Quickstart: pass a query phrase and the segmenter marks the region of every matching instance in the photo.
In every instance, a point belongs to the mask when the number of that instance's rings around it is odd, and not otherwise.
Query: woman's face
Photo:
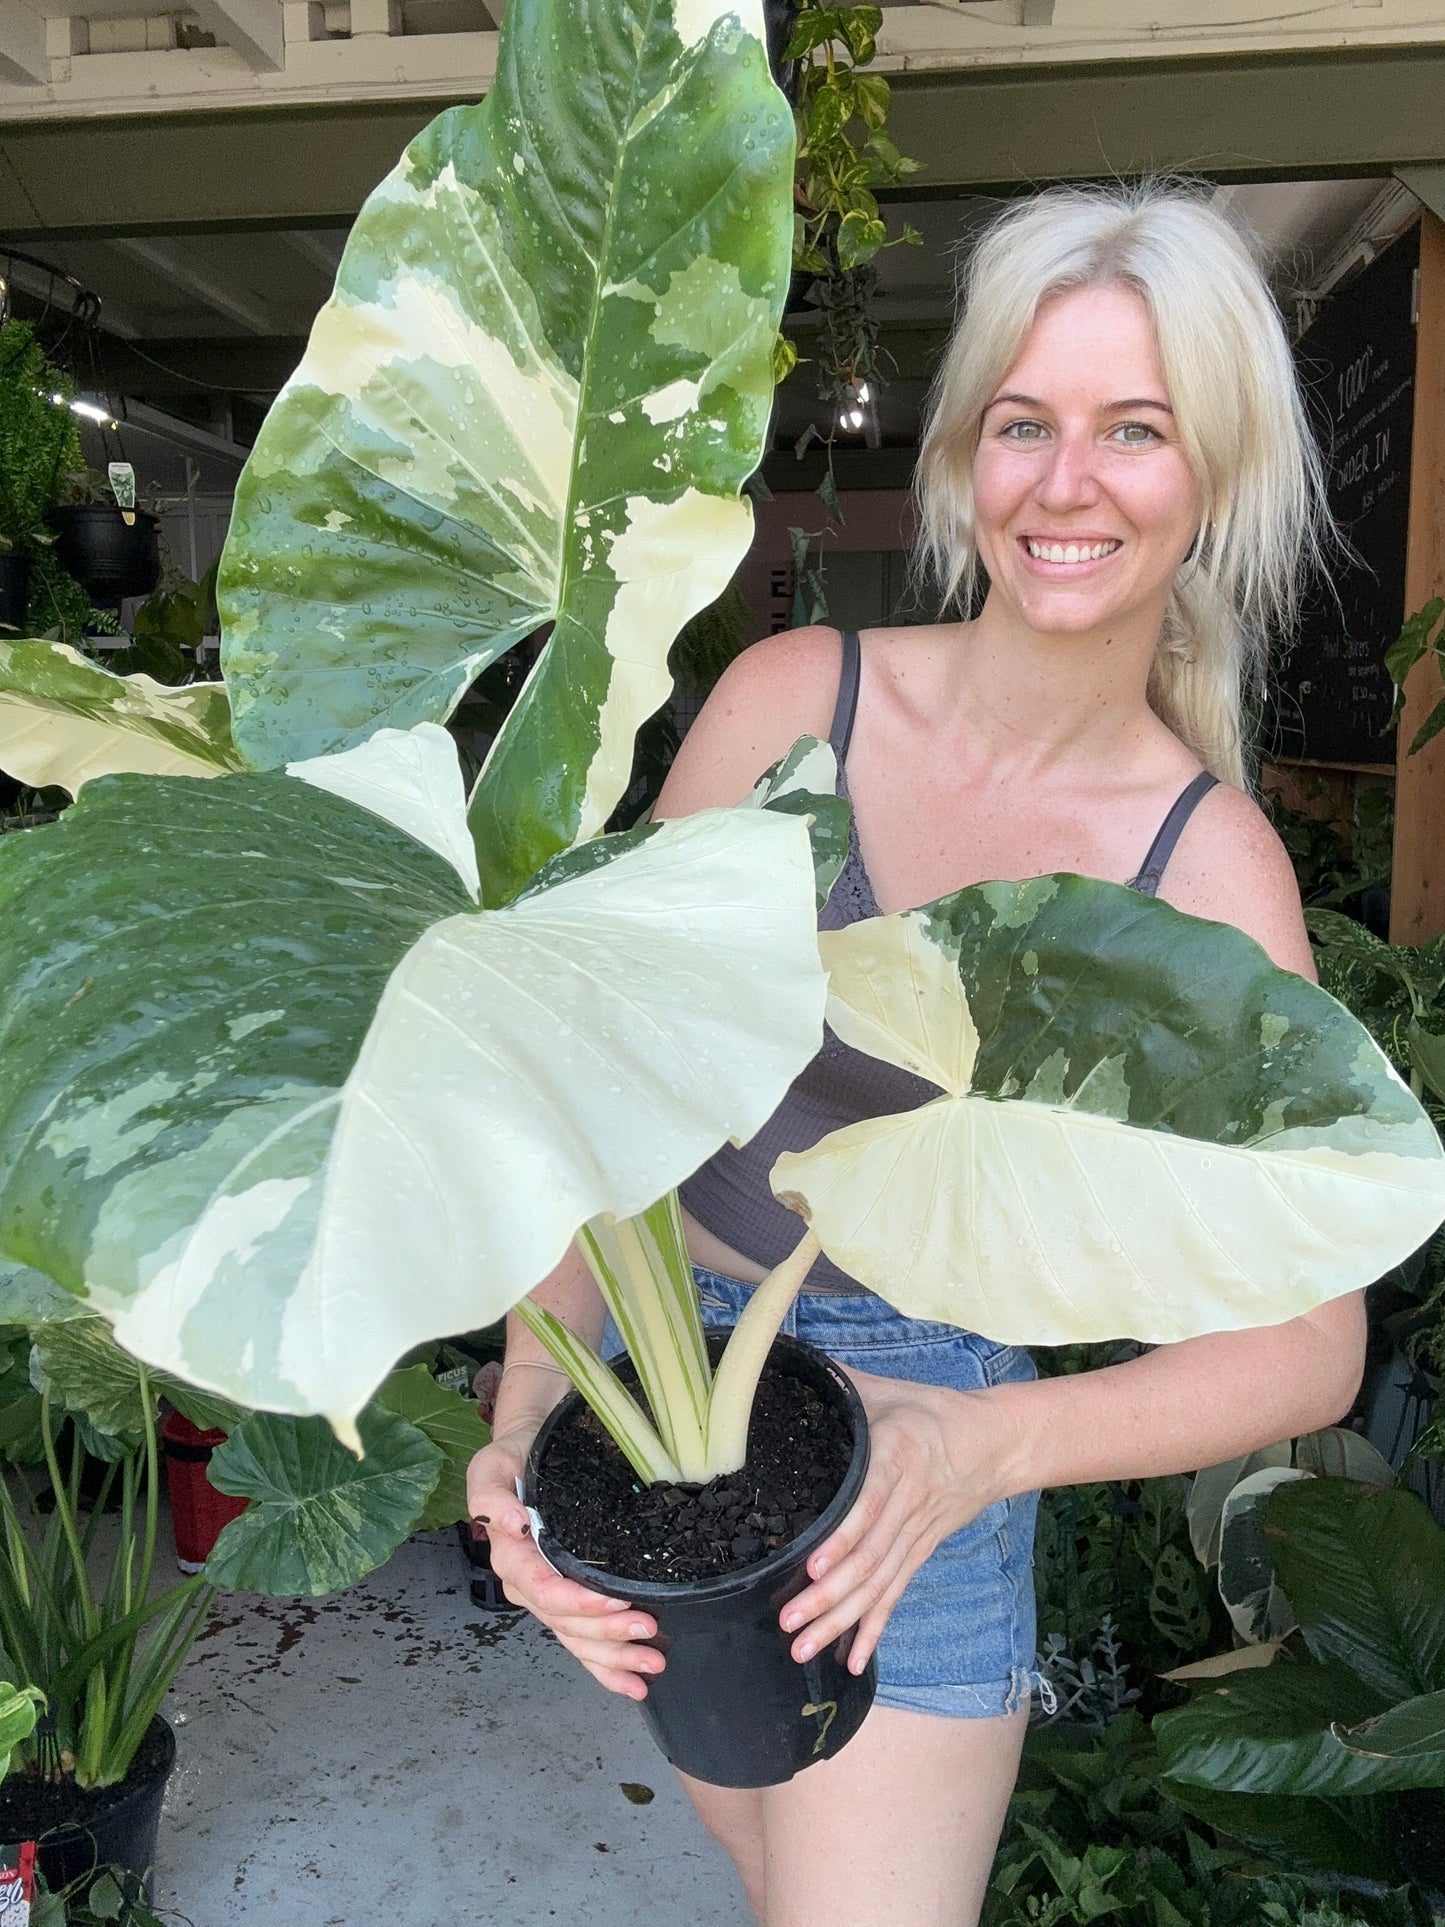
[[[1182,450],[1149,314],[1141,297],[1129,287],[1095,286],[1063,293],[1041,304],[1024,346],[985,412],[973,471],[979,553],[993,587],[1036,633],[1087,634],[1141,616],[1153,625],[1162,619],[1172,578],[1193,545],[1201,518],[1201,494]]]

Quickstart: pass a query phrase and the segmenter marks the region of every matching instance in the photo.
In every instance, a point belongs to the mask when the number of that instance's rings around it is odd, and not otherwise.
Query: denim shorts
[[[989,1505],[968,1525],[944,1541],[912,1578],[890,1617],[878,1645],[878,1704],[957,1718],[998,1717],[1027,1706],[1033,1685],[1036,1637],[1032,1558],[1037,1492]],[[968,1391],[1035,1377],[1032,1361],[1021,1347],[996,1344],[948,1325],[904,1318],[874,1294],[802,1293],[791,1308],[782,1328],[844,1364],[875,1375]],[[753,1287],[702,1267],[694,1267],[705,1326],[732,1325]],[[620,1349],[619,1334],[609,1318],[602,1348],[607,1355]]]

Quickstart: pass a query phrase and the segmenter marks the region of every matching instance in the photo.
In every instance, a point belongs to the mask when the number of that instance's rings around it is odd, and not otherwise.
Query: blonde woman
[[[730,668],[684,743],[658,808],[671,816],[738,800],[801,733],[832,737],[856,818],[851,858],[823,916],[830,926],[919,904],[980,880],[1074,871],[1157,893],[1182,910],[1243,928],[1284,968],[1313,974],[1291,864],[1249,792],[1243,716],[1260,683],[1266,634],[1289,619],[1300,563],[1322,524],[1319,475],[1278,316],[1245,244],[1223,218],[1187,189],[1153,187],[1044,192],[1004,215],[973,254],[960,324],[939,376],[918,475],[924,539],[959,619],[850,637],[816,626],[759,643]],[[739,1792],[684,1782],[702,1820],[733,1858],[754,1913],[768,1927],[966,1926],[977,1918],[1022,1746],[1034,1648],[1030,1553],[1036,1491],[1050,1485],[1181,1472],[1335,1420],[1352,1400],[1363,1358],[1362,1308],[1351,1298],[1279,1327],[1183,1342],[1097,1373],[1039,1382],[1018,1350],[902,1318],[820,1260],[789,1324],[854,1371],[871,1418],[872,1467],[856,1509],[810,1561],[811,1586],[782,1615],[798,1659],[851,1629],[854,1668],[879,1652],[877,1704],[848,1748],[783,1787]],[[757,1141],[714,1158],[683,1190],[705,1317],[726,1323],[797,1232],[766,1186],[772,1157],[854,1119],[924,1101],[932,1088],[829,1040]],[[494,1443],[475,1463],[471,1493],[509,1593],[531,1607],[604,1685],[638,1699],[661,1664],[648,1617],[551,1574],[528,1541],[510,1483],[562,1382],[544,1369],[507,1373]],[[595,1341],[603,1309],[580,1265],[568,1265],[537,1294]],[[508,1361],[541,1362],[533,1340],[514,1332]]]

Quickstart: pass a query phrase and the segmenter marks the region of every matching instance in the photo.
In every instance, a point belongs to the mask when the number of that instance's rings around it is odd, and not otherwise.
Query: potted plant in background
[[[590,112],[565,61],[578,0],[509,8],[493,91],[428,128],[363,210],[309,348],[247,464],[220,582],[235,748],[174,734],[176,696],[87,683],[69,722],[109,737],[109,756],[182,754],[191,775],[120,775],[91,786],[60,822],[0,852],[0,1249],[83,1297],[137,1358],[255,1409],[215,1456],[215,1483],[254,1502],[226,1529],[206,1569],[215,1583],[318,1592],[408,1531],[437,1476],[439,1446],[373,1392],[406,1348],[498,1316],[551,1269],[584,1224],[638,1324],[682,1306],[682,1261],[657,1204],[720,1142],[755,1130],[818,1044],[826,995],[814,911],[843,850],[826,753],[803,743],[742,807],[601,835],[628,781],[635,729],[666,695],[671,636],[727,583],[751,531],[738,491],[762,451],[790,248],[791,124],[768,73],[756,7],[652,13],[640,44],[613,37],[612,118],[585,180],[515,131]],[[1372,1045],[1328,996],[1271,968],[1251,942],[1106,885],[1055,878],[978,889],[829,939],[833,1023],[849,1040],[935,1080],[940,1099],[780,1162],[776,1179],[810,1227],[717,1375],[706,1432],[746,1433],[747,1392],[812,1240],[911,1314],[964,1321],[1001,1338],[1163,1338],[1283,1316],[1355,1284],[1445,1210],[1438,1140]],[[554,626],[468,797],[442,720],[484,664],[549,619]],[[1021,1248],[1007,1187],[1022,1162],[1068,1198]],[[11,652],[13,705],[56,722],[55,656]],[[974,1175],[991,1208],[962,1222],[921,1178],[940,1159]],[[1178,1275],[1182,1248],[1202,1284],[1156,1295],[1118,1285],[1118,1248]],[[790,1681],[809,1759],[836,1745],[840,1713]],[[644,1251],[640,1296],[608,1253],[648,1213],[662,1268]],[[1202,1251],[1190,1187],[1215,1196],[1232,1258]],[[1130,1174],[1091,1207],[1076,1178],[1089,1150]],[[1056,1290],[1061,1266],[1077,1271],[1088,1316]],[[300,1529],[326,1503],[351,1534]],[[1000,1261],[1018,1284],[1005,1307],[988,1297]],[[603,1400],[613,1389],[584,1358],[578,1370]]]
[[[134,504],[134,477],[127,464],[115,464],[110,477],[78,464],[67,477],[62,500],[49,510],[48,521],[54,532],[56,560],[95,602],[113,613],[125,597],[150,594],[160,578],[159,521],[153,513]],[[114,468],[123,469],[130,482],[123,501],[114,478]]]
[[[55,533],[47,519],[64,497],[68,473],[82,466],[78,427],[69,406],[74,386],[49,362],[28,323],[12,318],[0,326],[0,630],[37,635],[56,629],[66,640],[75,641],[88,629],[107,627],[78,583],[67,572],[55,553]]]

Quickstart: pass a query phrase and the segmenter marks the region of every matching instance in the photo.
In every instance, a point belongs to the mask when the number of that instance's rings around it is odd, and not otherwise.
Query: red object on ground
[[[207,1469],[214,1448],[225,1442],[226,1433],[220,1429],[201,1430],[176,1411],[165,1416],[161,1430],[178,1566],[187,1573],[202,1569],[223,1527],[247,1508],[248,1500],[219,1493],[208,1480]]]

